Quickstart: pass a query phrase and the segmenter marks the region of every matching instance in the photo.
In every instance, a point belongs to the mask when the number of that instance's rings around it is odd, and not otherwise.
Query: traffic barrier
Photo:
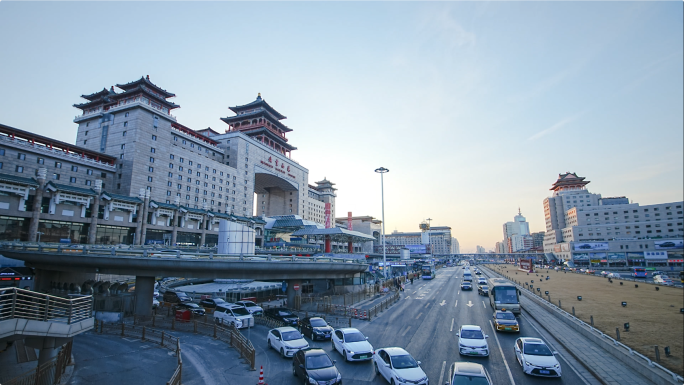
[[[261,366],[260,371],[259,380],[257,385],[267,385],[264,381],[263,370],[263,366]]]

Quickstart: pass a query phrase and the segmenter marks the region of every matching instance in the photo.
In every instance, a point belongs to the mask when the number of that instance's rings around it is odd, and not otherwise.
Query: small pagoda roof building
[[[234,112],[238,115],[242,115],[252,110],[263,109],[267,111],[272,115],[278,120],[286,119],[286,116],[281,114],[273,108],[263,99],[259,93],[255,101],[244,105],[239,106],[229,107],[230,110]]]
[[[567,190],[573,190],[584,189],[585,187],[591,181],[585,181],[585,177],[579,177],[574,173],[567,172],[564,174],[559,174],[558,180],[553,184],[551,190],[557,192]]]
[[[123,84],[118,84],[115,86],[125,91],[135,90],[138,87],[148,87],[154,92],[159,94],[164,99],[177,96],[176,95],[165,90],[152,83],[149,78],[149,74],[145,77],[142,77],[135,81]]]

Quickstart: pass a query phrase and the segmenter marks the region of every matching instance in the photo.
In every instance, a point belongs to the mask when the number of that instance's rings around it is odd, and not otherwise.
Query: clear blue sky
[[[431,216],[433,225],[449,225],[466,252],[481,244],[490,250],[502,237],[502,225],[521,209],[535,231],[544,230],[542,202],[559,173],[571,171],[588,178],[590,191],[609,196],[624,195],[642,205],[683,199],[683,2],[478,2],[428,3],[394,2],[295,3],[77,2],[24,3],[1,1],[0,5],[0,122],[69,142],[75,141],[74,103],[82,102],[78,96],[149,74],[153,82],[177,95],[174,101],[182,107],[174,112],[182,124],[198,130],[209,126],[221,132],[226,126],[218,118],[231,115],[227,107],[251,102],[258,92],[287,118],[290,142],[299,148],[292,156],[309,169],[312,182],[326,177],[338,185],[337,213],[380,217],[380,179],[372,170],[383,165],[391,170],[385,177],[386,230],[416,231],[420,221]]]

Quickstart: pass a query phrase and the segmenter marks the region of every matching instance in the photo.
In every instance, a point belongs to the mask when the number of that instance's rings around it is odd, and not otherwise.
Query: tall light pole
[[[382,210],[382,236],[383,258],[383,275],[386,281],[387,279],[387,272],[386,257],[385,234],[385,229],[384,206],[384,187],[383,174],[389,172],[389,170],[381,166],[380,168],[373,170],[377,173],[381,173],[381,188]]]
[[[431,221],[432,219],[430,218],[425,219],[428,221],[428,245],[430,249],[430,254],[432,259],[435,256],[431,247],[431,236],[430,238],[431,232],[431,225],[430,227]]]

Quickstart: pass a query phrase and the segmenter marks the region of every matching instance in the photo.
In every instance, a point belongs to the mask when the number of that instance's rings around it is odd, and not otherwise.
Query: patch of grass
[[[684,314],[680,314],[680,308],[684,307],[684,289],[660,286],[658,292],[652,284],[613,279],[613,283],[602,277],[552,270],[539,270],[535,273],[526,274],[509,265],[491,266],[496,271],[506,275],[521,284],[525,282],[541,289],[542,296],[546,299],[545,291],[549,291],[551,301],[558,306],[559,299],[564,310],[571,313],[574,306],[576,316],[589,324],[592,315],[595,327],[612,337],[616,338],[616,328],[620,329],[621,342],[655,361],[655,345],[659,346],[661,360],[659,364],[681,375],[684,374]],[[671,348],[671,356],[667,358],[663,350],[667,345]],[[625,332],[623,326],[628,321],[630,325],[629,332]],[[626,308],[621,305],[622,301],[628,302]],[[582,296],[582,301],[577,300],[577,296]],[[548,275],[550,280],[544,279]]]

